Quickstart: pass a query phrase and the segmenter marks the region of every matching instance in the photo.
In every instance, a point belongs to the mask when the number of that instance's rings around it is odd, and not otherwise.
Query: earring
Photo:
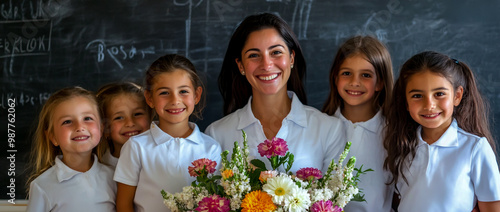
[[[241,71],[241,75],[245,76],[243,75],[245,75],[245,71]]]
[[[294,64],[291,64],[291,69],[293,69],[294,68]]]

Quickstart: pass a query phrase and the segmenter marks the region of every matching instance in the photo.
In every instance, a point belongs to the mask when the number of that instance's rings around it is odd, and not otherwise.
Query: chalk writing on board
[[[243,2],[243,0],[228,0],[227,3],[223,1],[219,0],[217,0],[212,3],[212,4],[218,16],[220,21],[223,22],[225,21],[224,14],[224,13],[229,12],[235,11],[237,7],[241,5]]]
[[[137,49],[135,46],[131,45],[127,47],[124,45],[119,45],[107,46],[104,40],[97,39],[92,41],[88,43],[85,49],[90,51],[96,54],[97,61],[100,63],[104,61],[108,58],[112,59],[122,70],[123,68],[122,61],[135,58],[136,57],[141,57],[143,60],[147,54],[155,54],[156,52],[154,46],[150,46],[146,48],[141,49]]]
[[[295,30],[298,31],[298,39],[307,39],[307,31],[309,18],[312,6],[313,0],[297,0],[296,3],[293,15],[292,22],[292,27],[295,27],[295,20],[298,19],[298,29]]]
[[[0,97],[0,107],[4,109],[8,106],[8,99],[16,99],[17,101],[17,105],[20,106],[30,106],[41,105],[45,103],[45,101],[49,98],[51,94],[47,92],[33,93],[24,92],[16,93],[8,92],[6,93],[2,93]]]
[[[43,55],[49,53],[50,49],[52,26],[49,20],[42,20],[16,21],[6,21],[0,22],[2,29],[0,32],[0,58],[20,56]]]

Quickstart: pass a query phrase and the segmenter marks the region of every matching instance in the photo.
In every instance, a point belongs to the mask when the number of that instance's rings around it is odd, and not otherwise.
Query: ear
[[[153,101],[151,92],[149,90],[145,90],[144,93],[144,95],[146,102],[150,108],[154,108],[154,103]]]
[[[295,52],[296,51],[292,50],[290,56],[290,64],[293,65],[294,64]]]
[[[462,86],[460,86],[456,89],[455,94],[453,102],[454,100],[454,106],[458,106],[460,103],[462,99],[464,90]]]
[[[201,99],[202,94],[203,90],[204,89],[200,86],[198,87],[197,88],[195,92],[195,104],[198,104]]]
[[[244,67],[240,59],[238,58],[236,58],[235,61],[237,65],[240,72],[240,73],[244,71]]]
[[[54,137],[53,133],[47,131],[43,132],[45,133],[46,138],[48,138],[54,146],[59,146],[59,145],[55,138]]]

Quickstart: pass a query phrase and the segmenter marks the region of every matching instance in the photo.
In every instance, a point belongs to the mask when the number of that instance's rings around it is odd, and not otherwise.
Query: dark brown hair
[[[287,46],[290,52],[295,52],[294,67],[292,68],[290,77],[287,83],[287,90],[292,90],[303,104],[307,104],[306,96],[303,84],[306,72],[306,63],[298,40],[292,30],[284,20],[277,16],[269,13],[261,13],[263,14],[252,15],[245,18],[240,24],[234,32],[229,42],[218,80],[219,89],[222,95],[224,103],[223,110],[224,115],[227,115],[246,105],[250,96],[252,95],[252,87],[243,75],[241,75],[236,62],[236,58],[241,60],[242,54],[241,52],[250,33],[260,30],[270,28],[276,29],[283,39]]]
[[[382,82],[384,86],[381,91],[377,91],[374,98],[373,107],[377,110],[381,107],[383,116],[387,116],[389,103],[391,98],[393,85],[393,75],[391,58],[389,52],[385,46],[385,45],[375,38],[370,36],[356,36],[349,39],[343,43],[337,52],[332,64],[329,77],[330,83],[330,93],[321,111],[329,115],[333,115],[339,107],[343,107],[343,100],[339,94],[336,84],[336,79],[338,76],[341,66],[345,59],[358,54],[364,57],[375,69],[377,77],[377,83]]]
[[[203,89],[200,97],[200,101],[196,104],[192,115],[196,118],[202,120],[202,111],[205,106],[206,102],[205,94],[206,92],[203,83],[198,75],[194,65],[192,64],[190,60],[183,56],[175,54],[168,54],[159,58],[155,61],[151,65],[146,72],[144,86],[144,90],[151,91],[152,86],[155,82],[155,77],[160,74],[165,73],[173,72],[179,69],[184,71],[188,74],[191,81],[195,90],[199,87]]]
[[[443,54],[431,51],[427,51],[415,55],[405,62],[401,69],[399,77],[396,82],[393,92],[393,100],[391,101],[389,114],[387,118],[388,122],[384,146],[388,154],[383,166],[392,173],[393,178],[390,183],[397,184],[400,175],[407,184],[407,180],[404,174],[404,170],[415,156],[416,152],[417,138],[417,128],[419,124],[413,120],[407,110],[406,91],[406,87],[409,80],[415,74],[427,71],[437,74],[447,79],[452,84],[455,93],[459,86],[463,87],[463,95],[460,104],[454,108],[453,115],[457,122],[459,127],[467,132],[487,139],[494,151],[496,151],[495,144],[489,128],[488,113],[489,107],[478,90],[475,78],[470,68],[464,63],[451,58]]]

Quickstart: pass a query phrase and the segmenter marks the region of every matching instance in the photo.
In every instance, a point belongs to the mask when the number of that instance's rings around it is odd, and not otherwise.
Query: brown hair
[[[419,124],[413,120],[407,110],[406,91],[406,87],[409,80],[415,74],[428,71],[446,78],[452,85],[455,92],[461,85],[463,88],[463,95],[460,104],[454,108],[453,115],[457,122],[459,127],[467,132],[487,139],[494,151],[496,151],[495,144],[489,128],[488,113],[488,106],[478,90],[475,78],[470,68],[464,63],[451,58],[443,54],[431,51],[427,51],[415,55],[403,64],[399,77],[396,82],[393,92],[393,99],[390,105],[391,109],[387,118],[388,122],[384,146],[388,154],[383,166],[392,173],[393,178],[390,183],[397,184],[400,175],[407,184],[403,169],[408,165],[407,161],[411,162],[410,158],[414,158],[416,153],[417,137],[417,128]]]
[[[349,39],[343,43],[337,52],[332,64],[329,77],[330,81],[330,93],[321,111],[329,115],[333,115],[339,107],[343,107],[343,100],[339,94],[336,84],[336,79],[338,76],[341,66],[345,59],[358,54],[364,56],[375,69],[378,81],[381,80],[384,85],[381,91],[376,92],[374,98],[373,107],[378,110],[380,107],[382,110],[382,114],[387,117],[389,103],[391,98],[393,86],[393,75],[391,58],[389,52],[385,46],[385,45],[375,38],[370,36],[356,36]]]
[[[195,90],[199,87],[201,87],[203,91],[201,95],[200,101],[195,106],[194,110],[192,114],[196,118],[202,120],[202,111],[205,106],[206,102],[205,91],[203,83],[198,75],[194,65],[192,64],[190,60],[183,56],[175,54],[168,54],[159,58],[150,66],[146,72],[145,80],[144,85],[144,89],[150,92],[155,82],[155,77],[160,74],[172,72],[178,69],[185,71],[189,76]],[[155,115],[157,113],[153,111]]]
[[[84,97],[91,101],[95,106],[96,111],[99,111],[97,102],[94,93],[80,87],[67,87],[69,88],[64,88],[52,94],[45,103],[39,115],[37,128],[35,132],[34,139],[30,156],[30,167],[32,171],[27,182],[28,190],[30,183],[48,169],[54,165],[56,156],[62,154],[60,147],[53,145],[49,138],[49,134],[54,131],[53,115],[55,108],[63,102],[76,97]],[[99,145],[92,150],[93,154],[99,152],[101,147]],[[98,159],[101,163],[101,158],[98,153]],[[100,122],[101,118],[100,116],[98,121]]]
[[[274,28],[280,34],[287,46],[290,52],[295,52],[294,63],[290,77],[287,83],[287,90],[292,90],[303,104],[307,104],[306,96],[303,84],[306,72],[306,63],[298,40],[292,30],[284,20],[277,16],[269,13],[263,13],[246,17],[239,25],[232,35],[227,48],[218,80],[219,89],[222,95],[224,103],[223,108],[224,115],[227,115],[246,105],[250,96],[252,95],[252,87],[245,77],[241,75],[236,62],[236,58],[241,60],[241,52],[250,33],[263,29]]]
[[[146,103],[142,88],[138,85],[134,83],[130,82],[117,82],[104,85],[98,91],[96,95],[97,100],[100,110],[100,114],[102,118],[105,132],[109,129],[109,124],[110,120],[108,118],[107,110],[112,101],[118,96],[124,94],[128,94],[137,96],[144,103],[145,109],[148,114],[145,115],[149,117],[151,121],[152,110]],[[104,137],[105,142],[99,143],[105,146],[99,149],[104,152],[99,152],[102,156],[109,147],[111,153],[113,154],[115,150],[111,138]]]

